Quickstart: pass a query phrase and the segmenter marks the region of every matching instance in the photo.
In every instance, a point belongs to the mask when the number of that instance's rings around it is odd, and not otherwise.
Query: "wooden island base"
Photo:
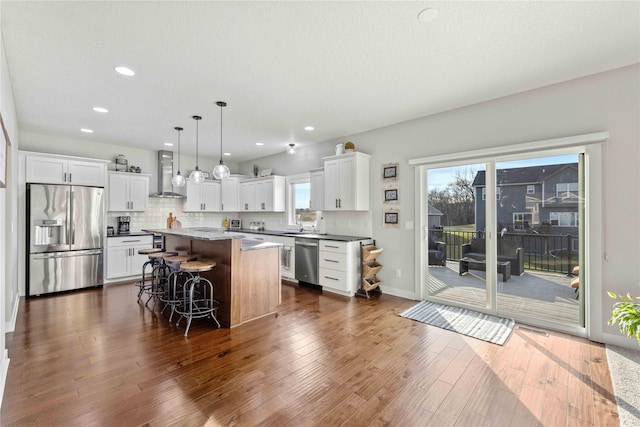
[[[177,251],[181,255],[188,253],[198,255],[198,259],[214,259],[217,265],[209,272],[201,273],[214,284],[215,298],[220,304],[218,311],[217,318],[222,325],[231,328],[267,315],[275,313],[277,307],[281,302],[281,279],[280,274],[279,247],[271,247],[242,250],[242,239],[206,240],[193,239],[172,235],[165,235],[165,250],[170,251]]]

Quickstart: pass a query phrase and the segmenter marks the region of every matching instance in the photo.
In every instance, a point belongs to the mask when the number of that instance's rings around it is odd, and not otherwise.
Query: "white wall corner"
[[[10,360],[8,356],[8,351],[5,349],[2,355],[2,360],[0,360],[0,404],[3,400],[3,397],[6,385],[8,371]]]
[[[11,318],[5,325],[5,333],[13,332],[15,329],[19,307],[20,297],[16,294],[15,298],[11,316]]]

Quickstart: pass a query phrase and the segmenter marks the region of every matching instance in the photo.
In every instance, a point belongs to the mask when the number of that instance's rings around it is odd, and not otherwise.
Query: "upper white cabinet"
[[[108,201],[108,211],[145,211],[147,206],[147,202],[149,191],[149,176],[138,174],[122,172],[109,172]]]
[[[285,177],[279,176],[272,176],[268,177],[253,179],[249,181],[244,181],[240,183],[240,203],[241,201],[240,211],[282,212],[285,212],[285,197],[286,181]]]
[[[324,210],[324,201],[325,203],[324,194],[324,170],[323,169],[319,170],[312,170],[310,173],[310,209],[318,211]]]
[[[200,184],[195,184],[187,180],[187,196],[183,210],[186,212],[220,212],[220,206],[221,186],[220,182],[210,180],[206,180]]]
[[[240,177],[230,177],[221,181],[221,203],[220,210],[227,212],[236,212],[240,210]]]
[[[99,161],[83,160],[61,156],[48,156],[26,155],[26,182],[35,183],[61,184],[91,186],[101,187],[105,187],[106,165],[104,161]]]
[[[369,171],[370,155],[358,152],[354,152],[347,154],[323,158],[324,162],[324,210],[334,211],[339,210],[352,211],[369,210]]]

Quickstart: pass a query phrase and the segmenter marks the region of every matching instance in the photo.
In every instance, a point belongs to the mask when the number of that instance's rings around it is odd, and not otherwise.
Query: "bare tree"
[[[472,168],[462,168],[456,172],[451,181],[445,189],[434,189],[429,192],[428,197],[428,202],[434,207],[442,212],[441,224],[451,226],[475,223],[475,195],[473,185],[473,181],[477,172]]]

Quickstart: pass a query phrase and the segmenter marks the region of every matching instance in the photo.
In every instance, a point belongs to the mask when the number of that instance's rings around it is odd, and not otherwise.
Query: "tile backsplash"
[[[135,232],[145,229],[159,229],[166,228],[166,221],[170,213],[180,221],[183,227],[222,227],[224,218],[242,218],[243,227],[249,228],[249,222],[264,222],[266,230],[294,230],[295,226],[289,226],[286,213],[262,213],[258,212],[246,213],[217,213],[183,212],[184,199],[155,198],[151,197],[148,201],[147,210],[143,212],[107,212],[107,225],[112,225],[117,231],[117,216],[131,216],[130,231]],[[371,212],[339,212],[327,211],[323,213],[325,223],[326,233],[332,234],[367,237],[371,237],[372,226],[371,221]]]

